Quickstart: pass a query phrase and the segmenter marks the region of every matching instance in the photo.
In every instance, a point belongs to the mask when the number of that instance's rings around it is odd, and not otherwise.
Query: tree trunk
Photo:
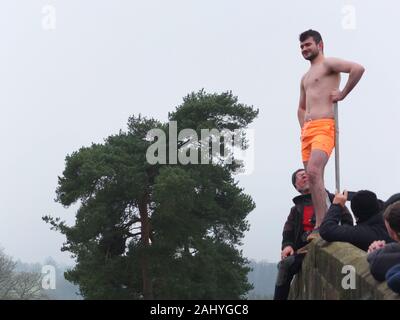
[[[148,251],[150,244],[150,226],[149,215],[147,206],[148,202],[148,193],[145,193],[142,200],[139,204],[139,210],[141,222],[141,240],[142,244],[141,263],[142,272],[143,290],[143,295],[145,300],[153,299],[153,294],[151,278],[149,270]]]

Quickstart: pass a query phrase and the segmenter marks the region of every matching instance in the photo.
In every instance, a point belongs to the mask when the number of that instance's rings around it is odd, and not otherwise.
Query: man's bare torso
[[[325,63],[323,62],[311,66],[308,72],[303,76],[302,83],[305,92],[306,102],[305,121],[326,118],[334,118],[332,98],[331,97],[331,93],[339,88],[340,82],[340,74],[329,70]]]

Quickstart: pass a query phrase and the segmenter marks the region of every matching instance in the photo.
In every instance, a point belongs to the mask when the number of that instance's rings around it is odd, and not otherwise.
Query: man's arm
[[[324,62],[327,68],[333,72],[340,73],[348,73],[349,75],[348,81],[342,91],[337,91],[332,94],[332,98],[333,102],[341,101],[348,95],[360,80],[365,70],[363,66],[357,63],[343,60],[336,58],[326,58]]]
[[[283,229],[282,238],[282,244],[281,248],[282,250],[286,248],[287,246],[291,246],[293,248],[295,247],[294,230],[294,223],[296,211],[295,207],[294,206],[291,210]]]
[[[345,205],[345,201],[343,204],[343,213],[341,217],[340,223],[343,225],[347,225],[354,226],[354,221],[352,216],[349,210]],[[335,195],[327,191],[329,198],[330,202],[333,202]],[[347,201],[348,194],[347,192],[346,201]]]
[[[368,247],[374,240],[375,234],[371,234],[369,230],[362,226],[353,226],[345,224],[339,226],[339,222],[343,214],[344,208],[339,204],[333,203],[328,210],[319,230],[321,238],[329,242],[337,241],[350,243],[366,251],[367,251]]]
[[[397,243],[392,243],[386,245],[381,249],[375,251],[371,253],[367,256],[367,260],[370,265],[370,271],[374,278],[379,281],[384,281],[386,272],[400,261],[400,257],[399,244]]]
[[[306,98],[305,89],[303,83],[304,75],[301,80],[300,87],[300,97],[298,111],[298,118],[301,129],[303,127],[305,115],[306,107]]]
[[[352,215],[351,215],[349,210],[345,205],[344,210],[344,212],[341,218],[341,224],[343,225],[347,225],[354,226],[354,221]]]
[[[338,225],[343,215],[343,210],[344,210],[342,206],[338,204],[332,204],[328,210],[324,219],[319,229],[320,235],[323,239],[329,242],[338,241],[342,241],[351,242],[353,239],[353,235],[354,227],[349,225]]]

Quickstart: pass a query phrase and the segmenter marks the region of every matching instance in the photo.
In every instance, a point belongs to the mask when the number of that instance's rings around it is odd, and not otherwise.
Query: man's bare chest
[[[312,69],[307,72],[304,77],[304,86],[306,90],[314,87],[319,86],[330,83],[330,82],[335,80],[336,74],[330,72],[325,68],[320,67],[318,68]]]

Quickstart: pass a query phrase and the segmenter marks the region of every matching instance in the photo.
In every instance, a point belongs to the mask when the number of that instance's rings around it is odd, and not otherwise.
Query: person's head
[[[296,190],[302,194],[306,194],[310,193],[310,189],[307,175],[305,169],[297,169],[292,175],[292,183]]]
[[[395,193],[397,194],[394,194],[388,198],[384,204],[384,209],[385,209],[390,205],[398,201],[400,201],[400,193]]]
[[[394,240],[398,242],[400,242],[400,201],[396,201],[398,202],[393,203],[387,207],[384,213],[384,219],[386,227],[390,237]]]
[[[311,29],[308,30],[300,34],[299,38],[301,51],[302,54],[305,59],[311,61],[315,59],[319,54],[323,54],[323,43],[322,38],[319,32]]]
[[[353,213],[356,218],[357,222],[363,222],[367,220],[373,216],[381,211],[382,207],[382,201],[378,200],[376,195],[374,192],[367,190],[361,190],[356,192],[353,197],[351,201],[351,209]]]

